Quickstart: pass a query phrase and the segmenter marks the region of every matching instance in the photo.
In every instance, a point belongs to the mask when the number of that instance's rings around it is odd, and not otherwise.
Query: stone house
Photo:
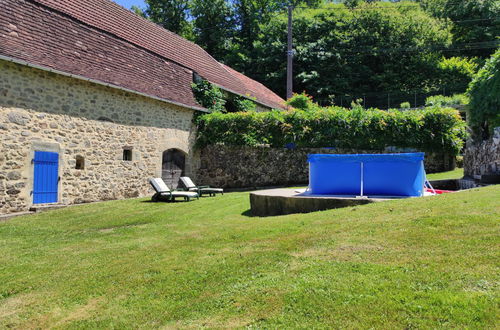
[[[174,188],[181,174],[194,175],[197,160],[193,155],[194,129],[192,122],[193,114],[207,111],[196,102],[191,87],[194,77],[201,77],[218,86],[228,93],[253,98],[261,110],[283,107],[283,100],[263,85],[219,63],[198,46],[136,15],[109,0],[2,0],[0,4],[0,214],[27,210],[37,204],[43,205],[48,203],[67,204],[144,196],[150,194],[148,178],[160,175]]]

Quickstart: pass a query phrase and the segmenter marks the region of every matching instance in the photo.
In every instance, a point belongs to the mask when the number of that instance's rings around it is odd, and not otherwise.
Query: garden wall
[[[299,184],[306,184],[308,180],[308,171],[307,154],[316,153],[338,154],[343,153],[380,153],[384,151],[376,151],[341,149],[305,148],[290,150],[282,148],[235,146],[213,145],[200,149],[199,160],[199,167],[196,173],[196,181],[200,184],[207,184],[227,188],[244,188]],[[455,167],[455,157],[447,155],[426,153],[425,164],[427,173],[450,170]]]
[[[494,133],[494,134],[490,139],[478,144],[468,144],[464,156],[464,171],[466,176],[470,176],[479,179],[484,175],[500,175],[500,127],[496,127]]]

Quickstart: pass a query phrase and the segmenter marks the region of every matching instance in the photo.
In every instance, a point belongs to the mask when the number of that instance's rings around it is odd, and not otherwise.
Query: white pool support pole
[[[310,162],[308,162],[308,178],[309,176],[308,182],[309,180],[308,185],[305,192],[306,192],[306,193],[311,191],[310,187],[311,179],[311,175]]]
[[[424,165],[424,161],[422,161],[422,166],[424,173],[424,188],[427,184],[429,186],[434,195],[436,195],[436,191],[435,190],[432,186],[430,182],[427,178],[425,169]],[[422,196],[424,193],[423,191]],[[425,192],[425,189],[424,190]]]
[[[361,179],[360,186],[360,197],[363,197],[364,195],[364,165],[362,161],[360,164],[361,165],[360,168],[361,173],[360,174],[360,181]]]

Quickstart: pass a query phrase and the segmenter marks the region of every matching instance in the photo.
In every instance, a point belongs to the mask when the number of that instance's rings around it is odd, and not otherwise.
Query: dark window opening
[[[123,160],[126,161],[132,161],[132,149],[124,149],[123,152]]]
[[[76,162],[75,169],[82,170],[84,169],[85,165],[84,157],[79,155],[77,156],[76,157]]]
[[[203,78],[195,72],[193,72],[193,80],[195,83],[199,83],[199,82],[203,81]]]
[[[225,107],[227,112],[237,112],[238,110],[236,103],[235,103],[233,98],[229,98],[226,101]]]

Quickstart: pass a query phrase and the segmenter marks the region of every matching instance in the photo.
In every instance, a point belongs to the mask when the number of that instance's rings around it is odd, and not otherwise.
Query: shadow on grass
[[[140,202],[142,203],[150,203],[154,204],[167,203],[177,203],[192,202],[197,201],[197,199],[193,199],[189,201],[182,200],[178,200],[170,201],[165,200],[155,201],[157,202],[150,200],[146,200]]]
[[[256,217],[258,216],[253,215],[251,211],[251,209],[249,209],[241,213],[242,216],[251,217]]]

